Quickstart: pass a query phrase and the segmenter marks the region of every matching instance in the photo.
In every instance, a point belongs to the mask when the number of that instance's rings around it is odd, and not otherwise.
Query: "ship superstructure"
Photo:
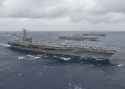
[[[57,41],[51,42],[33,42],[31,37],[28,37],[27,34],[26,30],[24,28],[23,33],[22,40],[9,41],[8,43],[10,46],[10,48],[15,49],[21,51],[33,53],[38,54],[43,54],[58,55],[65,55],[74,56],[78,56],[86,58],[89,57],[97,59],[97,60],[108,59],[114,54],[115,54],[116,50],[107,48],[91,47],[83,45],[79,45],[78,47],[78,45],[68,44],[65,42],[58,41],[56,42]],[[66,41],[74,39],[76,40],[76,38],[67,37]],[[89,37],[88,39],[89,35],[87,38],[81,38],[85,40],[87,39],[88,41]],[[80,43],[82,41],[78,42],[80,37],[76,43]],[[90,38],[90,40],[92,39],[96,39],[94,38]],[[83,44],[82,42],[81,44]]]

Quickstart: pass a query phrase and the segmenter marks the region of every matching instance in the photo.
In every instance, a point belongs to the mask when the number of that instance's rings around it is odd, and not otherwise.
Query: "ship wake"
[[[24,56],[18,56],[18,60],[28,60],[32,61],[33,60],[40,59],[42,57],[40,56],[31,55],[28,55]]]
[[[62,55],[35,55],[27,54],[29,55],[22,56],[18,56],[18,60],[27,60],[31,61],[36,60],[40,60],[45,59],[46,60],[50,60],[54,61],[55,59],[56,62],[63,63],[85,63],[100,64],[110,64],[110,61],[105,59],[106,60],[99,60],[92,58],[84,58],[76,56],[72,56]]]
[[[10,47],[10,45],[4,43],[0,43],[0,47]]]

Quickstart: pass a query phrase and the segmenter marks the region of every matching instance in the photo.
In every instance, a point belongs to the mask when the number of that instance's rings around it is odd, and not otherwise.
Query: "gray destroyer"
[[[9,41],[8,44],[10,45],[9,48],[14,49],[19,51],[28,52],[36,54],[41,54],[56,55],[62,55],[77,56],[85,58],[95,58],[97,60],[105,60],[110,59],[110,57],[116,53],[116,50],[107,48],[103,48],[93,47],[85,46],[81,43],[82,45],[83,46],[79,46],[66,44],[63,42],[64,43],[58,42],[34,42],[33,43],[32,38],[27,37],[27,33],[25,29],[23,32],[22,40],[21,38],[21,40]],[[90,41],[91,40],[96,40],[96,38],[92,38],[92,39],[90,37]],[[65,37],[61,38],[63,37],[60,38],[63,39],[67,37]],[[68,38],[68,40],[71,39],[73,38]],[[78,42],[80,43],[81,42],[83,41]],[[84,40],[86,39],[85,37]],[[65,40],[67,41],[66,38]],[[87,39],[89,39],[88,37]],[[76,41],[76,38],[75,39]]]

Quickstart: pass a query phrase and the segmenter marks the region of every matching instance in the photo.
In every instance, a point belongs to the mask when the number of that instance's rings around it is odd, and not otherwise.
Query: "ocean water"
[[[99,46],[114,47],[119,50],[118,51],[111,59],[111,64],[105,65],[98,65],[91,63],[74,63],[76,62],[70,63],[63,63],[55,61],[53,58],[42,58],[41,55],[34,55],[22,53],[8,49],[7,46],[7,41],[14,39],[12,36],[13,32],[1,32],[0,35],[0,89],[125,89],[125,32],[103,32],[107,34],[107,36],[99,42],[98,43]],[[68,35],[74,33],[78,34],[79,33],[85,33],[83,32],[30,32],[31,33],[29,34],[33,36],[33,40],[41,40],[39,41],[48,40],[53,41],[57,39],[57,36],[62,35]],[[15,33],[19,34],[18,32]]]

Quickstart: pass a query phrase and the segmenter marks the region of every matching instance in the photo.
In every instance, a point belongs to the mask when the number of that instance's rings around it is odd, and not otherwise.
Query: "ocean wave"
[[[18,56],[18,59],[21,60],[25,58],[24,56]]]
[[[66,88],[71,89],[86,89],[86,88],[81,86],[81,84],[68,83],[68,87]]]
[[[124,64],[119,64],[116,66],[121,67],[125,66]]]
[[[64,57],[61,57],[59,58],[65,61],[68,61],[72,59],[69,57],[68,58]]]
[[[26,55],[27,57],[35,59],[40,59],[42,57],[40,56],[29,55]]]
[[[3,47],[10,47],[10,45],[4,43],[0,43],[0,46]]]
[[[25,56],[18,56],[18,59],[21,60],[34,60],[42,58],[39,56],[30,55],[27,55]]]

